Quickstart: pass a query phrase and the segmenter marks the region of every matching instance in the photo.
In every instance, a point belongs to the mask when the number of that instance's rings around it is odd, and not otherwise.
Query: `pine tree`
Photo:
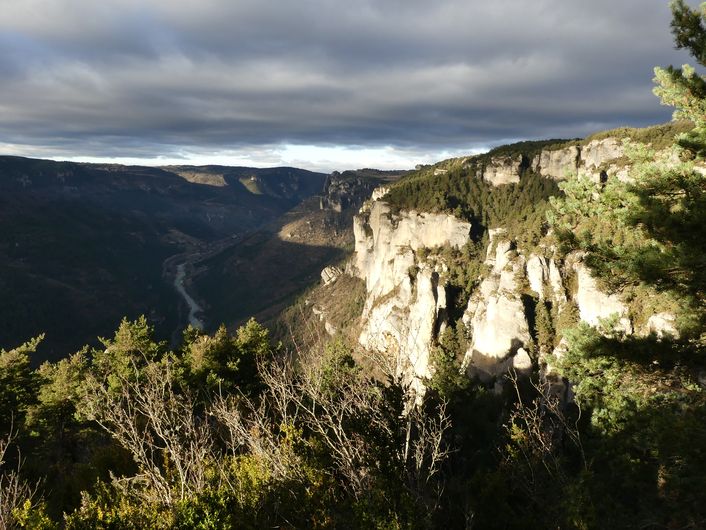
[[[706,157],[706,79],[692,66],[655,68],[655,93],[664,104],[675,107],[674,119],[686,120],[694,126],[687,132],[676,136],[674,146],[665,150],[656,150],[653,146],[629,143],[627,153],[631,160],[630,183],[612,179],[605,185],[593,183],[587,179],[575,178],[562,185],[564,196],[552,200],[553,210],[547,215],[565,250],[580,249],[587,252],[586,262],[604,282],[617,289],[642,284],[671,294],[689,308],[694,332],[706,322],[706,239],[703,235],[706,224],[706,179],[703,168]],[[692,10],[681,0],[671,3],[673,14],[672,28],[677,47],[688,49],[702,66],[706,66],[706,5],[699,11]]]
[[[653,92],[661,99],[663,104],[675,107],[675,119],[688,119],[696,125],[692,131],[681,136],[678,141],[681,146],[700,158],[706,156],[706,80],[691,66],[685,65],[680,68],[655,68],[657,86]],[[694,10],[687,6],[683,0],[674,0],[671,4],[673,19],[671,25],[675,40],[676,48],[688,50],[700,65],[706,66],[706,4],[702,4],[699,11]]]

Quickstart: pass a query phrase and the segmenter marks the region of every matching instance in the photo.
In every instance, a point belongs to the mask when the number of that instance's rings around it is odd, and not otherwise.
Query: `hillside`
[[[317,281],[320,271],[326,264],[340,260],[351,252],[354,240],[352,226],[353,216],[376,187],[396,181],[406,172],[358,170],[332,174],[327,178],[320,195],[306,200],[273,222],[254,232],[220,252],[194,263],[194,290],[207,304],[208,319],[212,326],[225,322],[232,330],[254,315],[261,323],[271,320],[289,304],[301,291]]]
[[[149,315],[162,337],[168,338],[183,321],[182,302],[170,283],[175,271],[164,264],[169,256],[194,253],[205,247],[221,244],[264,225],[324,187],[325,175],[289,168],[257,169],[213,166],[205,167],[154,168],[96,164],[81,164],[0,156],[0,245],[0,295],[4,301],[1,311],[0,344],[19,344],[27,337],[47,333],[40,350],[42,357],[56,359],[109,332],[123,316]],[[256,194],[240,181],[257,182],[261,188]]]
[[[562,519],[562,526],[573,527],[573,513],[580,513],[581,527],[628,528],[655,520],[699,526],[704,513],[697,506],[703,496],[686,485],[703,485],[704,412],[706,312],[704,308],[704,163],[672,148],[681,133],[694,126],[679,122],[642,130],[620,129],[573,141],[526,142],[499,148],[485,155],[449,160],[421,169],[377,191],[354,218],[355,253],[337,269],[323,270],[321,285],[307,292],[282,318],[282,327],[296,330],[293,340],[299,348],[335,341],[347,343],[358,366],[381,380],[397,379],[417,403],[446,403],[453,422],[447,440],[456,449],[445,469],[446,498],[438,519],[454,527],[464,520],[458,506],[471,502],[481,527],[546,527]],[[634,148],[622,143],[627,138],[643,144]],[[561,494],[565,490],[578,491],[578,498]]]

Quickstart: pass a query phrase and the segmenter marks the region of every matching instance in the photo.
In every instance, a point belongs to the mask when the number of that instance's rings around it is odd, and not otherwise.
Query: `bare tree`
[[[258,406],[246,396],[232,397],[224,397],[220,396],[215,399],[210,412],[227,431],[227,437],[225,445],[226,453],[230,455],[249,454],[266,467],[273,480],[298,477],[302,469],[300,456],[293,451],[291,446],[283,442],[283,433],[292,423],[277,422],[268,411],[267,401],[263,400]],[[222,477],[234,493],[240,490],[231,483],[227,472],[223,472]]]
[[[88,418],[95,421],[126,449],[131,453],[140,470],[135,477],[114,478],[114,483],[128,492],[136,493],[149,501],[155,501],[169,505],[202,490],[206,486],[208,464],[213,460],[213,436],[205,417],[197,415],[195,399],[187,392],[178,393],[175,389],[175,377],[172,360],[168,358],[160,362],[148,363],[141,371],[134,364],[131,378],[112,373],[118,380],[118,384],[109,384],[107,375],[101,380],[94,375],[89,377],[84,410]]]
[[[524,471],[520,477],[520,485],[530,497],[540,503],[544,493],[542,489],[547,482],[555,490],[566,480],[566,474],[562,460],[562,449],[567,442],[577,450],[583,467],[587,468],[585,457],[578,427],[579,418],[573,423],[567,417],[559,397],[550,391],[549,383],[541,385],[531,384],[537,396],[528,402],[524,400],[518,384],[517,374],[513,371],[507,376],[516,391],[517,402],[506,427],[514,449],[506,454],[505,463],[511,466],[519,461]]]
[[[133,477],[114,477],[114,484],[127,494],[168,506],[197,494],[207,487],[207,471],[215,471],[215,478],[237,495],[244,490],[228,466],[229,456],[250,455],[267,468],[268,474],[274,480],[304,478],[303,456],[289,443],[292,433],[304,433],[301,442],[312,442],[312,447],[324,448],[334,467],[328,470],[355,499],[363,495],[389,459],[403,472],[402,481],[419,498],[435,476],[448,453],[444,445],[444,435],[450,424],[444,403],[430,416],[415,406],[415,398],[404,398],[404,389],[399,386],[396,400],[389,401],[394,388],[387,388],[353,364],[347,350],[317,348],[294,356],[284,356],[258,364],[258,371],[265,388],[256,399],[242,394],[214,397],[210,406],[200,405],[189,392],[178,388],[171,357],[118,373],[92,374],[87,378],[84,414],[95,421],[132,455],[139,472]]]
[[[17,464],[13,469],[6,469],[7,462],[6,458],[8,450],[16,439],[16,433],[11,426],[9,434],[4,439],[0,440],[0,530],[11,530],[19,527],[15,518],[14,512],[24,506],[29,501],[31,507],[37,507],[37,493],[39,484],[32,485],[21,478],[20,473],[23,461],[18,447]]]
[[[369,433],[374,432],[377,438],[389,440],[391,448],[397,443],[394,454],[390,456],[400,463],[404,470],[406,482],[413,492],[419,493],[439,471],[441,464],[449,454],[444,442],[444,434],[451,425],[444,402],[430,417],[414,404],[415,398],[408,395],[402,405],[405,410],[391,411],[381,384],[357,369],[346,369],[331,363],[326,354],[319,349],[299,353],[298,369],[289,357],[260,367],[260,374],[267,387],[264,398],[271,413],[285,421],[302,426],[306,431],[314,433],[330,454],[345,488],[356,498],[365,491],[372,477],[372,448]],[[389,384],[400,385],[401,381],[389,380]]]
[[[406,450],[404,457],[406,464],[408,486],[420,497],[434,477],[438,474],[443,463],[452,452],[444,440],[445,435],[451,426],[451,419],[447,412],[447,402],[442,400],[434,414],[425,413],[419,406],[415,406],[407,414],[408,433],[406,438],[410,441],[410,433],[414,430],[414,436]]]

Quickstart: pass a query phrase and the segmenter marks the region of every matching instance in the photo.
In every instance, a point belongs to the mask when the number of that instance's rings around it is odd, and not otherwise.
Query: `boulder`
[[[586,265],[579,261],[574,264],[574,270],[577,276],[577,291],[575,295],[575,300],[578,306],[581,320],[592,326],[598,326],[601,320],[611,317],[617,314],[620,319],[617,328],[629,334],[633,331],[631,322],[628,317],[628,309],[617,294],[609,294],[600,289],[595,279]]]
[[[661,312],[651,316],[648,320],[647,325],[647,329],[648,333],[655,334],[658,338],[662,338],[666,336],[670,336],[676,338],[680,337],[676,325],[676,320],[674,315],[666,312]]]
[[[512,363],[512,367],[518,372],[524,375],[526,375],[530,373],[532,369],[532,360],[527,351],[523,348],[519,348],[513,358]]]
[[[341,276],[342,272],[338,267],[332,266],[326,266],[321,272],[321,278],[324,285],[328,285],[334,282]]]

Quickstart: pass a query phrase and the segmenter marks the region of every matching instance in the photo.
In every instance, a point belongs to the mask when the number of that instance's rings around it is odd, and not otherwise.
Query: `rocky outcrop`
[[[626,165],[621,165],[617,163],[624,155],[624,148],[621,142],[615,138],[607,138],[605,139],[592,141],[583,147],[581,151],[581,165],[578,172],[597,182],[602,182],[609,178],[613,177],[624,181],[629,180],[629,169]]]
[[[670,336],[676,338],[680,337],[676,325],[676,320],[673,314],[665,312],[661,312],[650,316],[647,322],[646,334],[653,334],[659,338],[662,338],[666,336]]]
[[[533,254],[528,258],[526,265],[526,273],[530,288],[537,295],[540,300],[544,299],[545,295],[545,285],[549,282],[550,272],[549,266],[545,257]]]
[[[552,178],[558,180],[562,180],[566,178],[567,174],[575,173],[579,167],[580,149],[578,146],[570,146],[559,149],[545,149],[535,156],[532,163],[532,169],[544,177]]]
[[[432,248],[447,245],[458,248],[468,243],[471,225],[450,215],[442,214],[407,212],[393,214],[389,205],[382,201],[376,201],[363,208],[363,213],[354,218],[355,251],[355,266],[361,278],[365,279],[369,294],[377,297],[389,292],[400,283],[400,274],[405,274],[410,266],[414,265],[414,253],[422,248]]]
[[[351,208],[357,210],[363,203],[374,191],[377,185],[375,180],[358,176],[353,172],[334,172],[328,176],[324,185],[323,193],[320,197],[320,209],[325,210],[331,210],[340,213],[345,209]]]
[[[471,337],[471,345],[465,356],[464,364],[474,373],[484,378],[497,375],[513,365],[513,359],[520,351],[524,352],[518,359],[518,365],[525,368],[527,363],[525,347],[529,345],[530,337],[529,328],[524,306],[519,293],[517,278],[524,273],[524,259],[512,247],[510,241],[499,239],[504,234],[496,232],[492,233],[486,261],[486,265],[493,266],[491,271],[471,297],[463,317],[463,321]]]
[[[383,353],[395,361],[397,373],[407,379],[415,390],[423,392],[423,380],[431,375],[429,361],[430,349],[436,335],[446,318],[446,286],[442,278],[443,268],[424,262],[418,254],[420,250],[448,245],[458,249],[468,242],[471,225],[450,215],[409,212],[393,213],[388,205],[381,201],[374,201],[354,220],[355,248],[354,267],[358,275],[365,280],[367,294],[361,321],[362,327],[359,342],[367,349]]]
[[[332,283],[338,279],[343,272],[338,267],[332,266],[327,266],[322,270],[320,275],[323,283],[323,285],[328,285]]]
[[[387,194],[390,190],[390,186],[385,185],[377,187],[373,191],[370,200],[374,202],[379,200],[386,196]]]
[[[324,324],[324,328],[327,334],[331,336],[335,336],[338,331],[336,327],[328,321],[327,315],[325,311],[321,308],[315,305],[312,308],[312,313]]]
[[[568,175],[578,173],[589,177],[598,182],[602,181],[613,176],[622,180],[628,179],[627,168],[617,163],[624,155],[624,147],[618,139],[609,137],[601,140],[594,140],[582,146],[577,145],[554,149],[544,149],[532,159],[531,168],[543,176],[559,180],[565,179]]]
[[[576,275],[577,288],[574,298],[578,307],[581,320],[593,326],[598,326],[602,320],[615,316],[619,319],[617,327],[627,333],[632,333],[633,327],[628,315],[628,309],[617,294],[609,294],[600,289],[596,280],[583,262],[577,260],[573,265],[573,269]]]
[[[519,154],[514,156],[496,157],[491,158],[489,162],[483,170],[482,178],[491,184],[495,186],[512,183],[519,183],[524,161],[523,155]]]
[[[443,262],[423,259],[421,250],[444,246],[460,248],[468,242],[471,225],[450,215],[412,212],[394,212],[383,200],[366,203],[354,220],[355,254],[350,266],[366,283],[366,300],[362,314],[359,342],[366,349],[383,353],[394,362],[397,373],[404,376],[418,392],[424,392],[424,380],[431,375],[430,351],[446,323],[448,311],[447,300],[446,270]],[[617,295],[603,292],[577,252],[558,263],[549,248],[526,256],[517,250],[502,229],[490,230],[490,242],[485,262],[489,270],[469,300],[462,319],[471,341],[464,362],[470,372],[488,381],[514,367],[518,372],[528,372],[535,361],[530,356],[533,331],[530,327],[532,304],[544,299],[557,312],[564,311],[570,301],[577,307],[582,320],[597,327],[602,319],[618,315],[620,328],[630,334],[632,327],[627,308]],[[574,292],[567,292],[567,278],[574,278]],[[657,326],[666,327],[664,318]]]
[[[449,307],[446,265],[441,260],[422,258],[431,248],[447,245],[458,249],[469,241],[470,224],[445,214],[425,214],[412,211],[396,213],[382,200],[368,204],[355,219],[356,251],[351,267],[366,283],[366,300],[363,311],[360,344],[368,350],[380,352],[393,361],[397,373],[404,376],[417,392],[424,392],[424,380],[432,375],[430,352],[447,323]],[[485,260],[487,270],[468,302],[462,318],[470,342],[463,363],[469,373],[488,382],[512,369],[520,373],[529,373],[537,363],[543,365],[542,376],[560,391],[567,392],[571,389],[561,381],[551,366],[544,366],[543,356],[551,351],[535,351],[532,328],[537,304],[542,303],[551,309],[554,318],[561,318],[565,311],[596,327],[613,318],[617,329],[628,334],[635,332],[629,309],[618,293],[607,292],[598,282],[586,264],[582,253],[574,252],[559,261],[552,248],[540,248],[527,255],[518,250],[502,228],[489,231],[490,241]],[[674,317],[667,313],[656,313],[639,330],[641,334],[655,333],[658,337],[677,334]],[[553,354],[561,356],[566,347],[565,342],[560,342]]]
[[[595,140],[590,142],[581,149],[581,162],[584,168],[589,171],[596,171],[607,162],[621,158],[624,154],[624,149],[622,143],[615,138],[608,138],[600,140]]]
[[[363,325],[359,341],[366,349],[382,353],[395,364],[395,371],[410,383],[413,389],[419,393],[423,392],[424,379],[431,376],[430,361],[430,349],[437,330],[444,322],[446,311],[445,285],[440,285],[438,272],[429,268],[422,268],[414,279],[407,277],[391,291],[381,298],[369,297],[363,312]]]
[[[538,364],[542,366],[542,377],[557,389],[571,391],[545,359],[552,352],[559,358],[567,348],[566,341],[559,335],[554,351],[537,350],[534,322],[540,303],[545,319],[548,311],[554,322],[573,322],[576,317],[595,328],[612,319],[617,330],[626,333],[654,334],[659,337],[676,334],[675,318],[667,313],[636,317],[642,322],[636,332],[630,309],[619,293],[608,292],[596,279],[584,261],[584,255],[577,252],[559,257],[553,248],[541,247],[526,253],[517,248],[503,228],[489,229],[489,245],[485,259],[486,268],[468,302],[462,317],[469,345],[464,357],[464,366],[471,373],[489,382],[511,369],[527,374]],[[445,246],[461,248],[469,241],[471,225],[450,215],[393,210],[384,200],[385,189],[371,201],[366,202],[354,220],[355,254],[347,268],[366,281],[366,296],[361,323],[360,344],[367,349],[383,353],[394,362],[397,373],[403,375],[419,393],[424,391],[424,381],[433,373],[429,354],[447,323],[450,303],[447,268],[440,258],[428,259],[429,249]],[[530,161],[521,155],[491,158],[485,165],[468,164],[468,168],[495,186],[519,181],[523,170],[529,167],[547,177],[560,179],[570,172],[579,172],[600,180],[606,172],[617,175],[624,148],[617,139],[609,138],[590,142],[585,145],[543,150]],[[543,348],[553,349],[543,341]]]

